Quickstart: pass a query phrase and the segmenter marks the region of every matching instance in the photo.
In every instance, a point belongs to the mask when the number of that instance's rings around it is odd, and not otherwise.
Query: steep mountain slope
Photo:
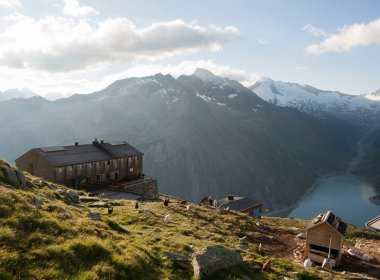
[[[126,140],[145,153],[144,164],[145,173],[157,177],[162,192],[193,200],[206,196],[221,197],[231,193],[247,196],[264,202],[265,206],[271,209],[283,208],[295,203],[312,184],[318,176],[344,169],[353,152],[346,133],[332,123],[317,119],[290,108],[281,108],[265,102],[238,82],[215,76],[206,70],[198,70],[194,75],[175,78],[159,74],[144,78],[133,78],[117,81],[102,91],[87,95],[78,95],[52,102],[37,98],[0,102],[0,119],[3,125],[0,150],[11,161],[32,147],[70,144],[75,141],[88,142],[95,137],[108,140]]]
[[[380,172],[379,174],[380,166],[380,128],[379,126],[371,132],[371,136],[364,142],[366,152],[363,157],[362,161],[358,164],[354,170],[354,172],[367,178],[374,186],[380,194]]]
[[[320,115],[323,113],[328,113],[334,115],[352,115],[366,117],[380,114],[379,113],[380,107],[380,102],[371,99],[366,96],[357,96],[345,94],[335,91],[325,91],[306,85],[301,85],[294,83],[287,83],[278,81],[274,81],[268,78],[264,78],[250,87],[252,91],[265,100],[276,105],[285,107],[293,107],[310,114],[316,115]]]

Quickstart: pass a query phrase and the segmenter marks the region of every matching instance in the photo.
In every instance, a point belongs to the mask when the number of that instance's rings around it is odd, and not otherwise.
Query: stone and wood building
[[[347,226],[342,220],[330,211],[322,213],[312,220],[312,221],[306,229],[306,243],[304,255],[305,259],[309,258],[311,261],[322,264],[324,259],[328,258],[329,252],[330,250],[330,258],[332,262],[332,267],[339,266],[343,249],[344,237]]]
[[[15,160],[16,166],[21,170],[50,181],[72,187],[89,189],[108,185],[119,182],[125,186],[129,185],[133,190],[137,190],[141,186],[135,182],[140,182],[146,185],[147,181],[143,173],[143,153],[124,141],[118,142],[107,142],[94,140],[91,144],[79,144],[77,141],[74,145],[68,146],[62,146],[35,148],[30,150]],[[157,183],[155,179],[154,181],[157,190]]]

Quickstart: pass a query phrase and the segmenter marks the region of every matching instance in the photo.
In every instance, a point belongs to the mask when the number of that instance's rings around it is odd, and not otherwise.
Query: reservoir
[[[359,227],[365,227],[365,223],[380,214],[380,206],[373,203],[368,199],[376,194],[372,186],[367,183],[360,177],[349,174],[342,174],[323,178],[319,180],[311,191],[306,195],[297,208],[293,209],[288,216],[296,218],[310,219],[325,211],[330,210],[335,214],[343,219],[344,221]]]

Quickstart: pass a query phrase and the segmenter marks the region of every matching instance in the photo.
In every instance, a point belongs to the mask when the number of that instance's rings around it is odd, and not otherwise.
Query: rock
[[[23,173],[17,169],[16,168],[12,168],[9,164],[3,163],[0,167],[0,181],[1,181],[14,187],[19,187],[24,188],[28,187],[26,179]]]
[[[91,212],[87,214],[87,217],[91,219],[92,220],[98,221],[102,221],[102,219],[100,213]]]
[[[76,192],[69,190],[61,190],[60,189],[59,194],[63,195],[72,201],[76,203],[79,203],[80,199],[79,201],[79,196]]]
[[[108,202],[104,201],[96,201],[92,203],[88,206],[91,207],[108,207]]]
[[[93,202],[98,201],[101,199],[97,197],[85,196],[79,196],[80,201],[85,202]]]
[[[190,262],[190,257],[185,256],[174,252],[164,252],[163,254],[165,258],[169,259],[173,261],[175,261],[186,262],[186,261]]]
[[[215,245],[206,247],[203,251],[192,254],[192,263],[194,271],[194,279],[203,279],[210,274],[219,270],[225,268],[236,265],[243,264],[243,259],[239,253],[237,252],[219,245]]]

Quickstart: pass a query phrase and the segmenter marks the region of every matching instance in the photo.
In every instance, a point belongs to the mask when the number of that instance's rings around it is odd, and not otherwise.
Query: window
[[[107,166],[111,165],[110,164],[110,160],[107,160]]]
[[[64,176],[63,168],[62,167],[58,167],[57,169],[56,167],[56,179],[58,180],[62,180]]]
[[[129,168],[129,171],[132,172],[134,171],[134,168]]]
[[[106,179],[110,179],[110,173],[106,173]]]
[[[73,175],[73,167],[71,166],[66,166],[66,177],[67,179],[71,179]]]
[[[92,163],[86,163],[85,166],[85,170],[86,174],[91,174],[92,172]]]
[[[117,169],[118,167],[118,161],[119,160],[115,159],[113,161],[113,169]]]
[[[80,165],[76,165],[75,168],[75,175],[78,176],[82,176],[82,164],[78,164]]]
[[[95,162],[94,165],[95,163],[95,167],[96,173],[100,173],[100,162]]]

